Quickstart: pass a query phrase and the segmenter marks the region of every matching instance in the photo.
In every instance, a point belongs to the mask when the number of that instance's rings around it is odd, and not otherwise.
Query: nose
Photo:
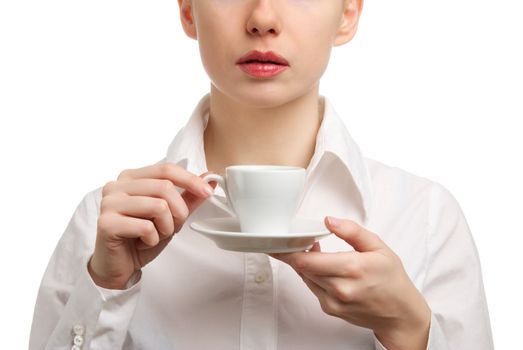
[[[247,30],[251,35],[255,35],[264,36],[268,34],[278,34],[280,31],[281,24],[275,7],[272,0],[258,0],[253,2],[253,8],[251,11],[250,16],[247,23]]]

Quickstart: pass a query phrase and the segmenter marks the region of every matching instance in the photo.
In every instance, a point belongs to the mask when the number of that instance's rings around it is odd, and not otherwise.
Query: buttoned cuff
[[[128,282],[129,288],[124,290],[112,290],[99,287],[93,281],[87,269],[87,260],[84,265],[79,271],[79,275],[68,299],[59,322],[54,330],[46,349],[70,349],[74,350],[95,349],[112,349],[121,348],[126,336],[128,326],[135,309],[141,287],[140,278],[142,273],[138,271]]]
[[[431,311],[431,321],[429,331],[429,337],[428,341],[427,350],[445,350],[449,349],[445,336],[437,318],[435,314]],[[389,350],[377,339],[374,335],[375,343],[375,350]]]

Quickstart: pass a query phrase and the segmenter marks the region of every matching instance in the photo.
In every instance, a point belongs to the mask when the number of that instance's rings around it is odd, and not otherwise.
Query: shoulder
[[[440,215],[442,211],[460,212],[461,210],[457,201],[453,194],[442,184],[434,180],[413,173],[395,166],[389,165],[370,158],[365,158],[371,183],[374,202],[382,202],[404,209],[408,207],[416,206],[419,209],[424,208],[428,218]]]
[[[374,184],[384,182],[389,185],[409,184],[416,187],[423,187],[436,184],[437,183],[427,178],[413,173],[398,167],[394,166],[369,158],[364,158],[371,178]]]
[[[373,159],[365,158],[366,163],[373,188],[378,191],[385,188],[388,191],[400,191],[404,194],[420,194],[421,191],[427,197],[437,196],[453,196],[443,184],[429,178],[416,174],[395,166],[389,165]]]

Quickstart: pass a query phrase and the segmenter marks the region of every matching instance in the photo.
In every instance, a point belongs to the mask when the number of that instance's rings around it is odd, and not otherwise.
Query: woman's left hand
[[[380,342],[388,349],[426,349],[430,325],[431,311],[423,296],[416,288],[408,276],[399,257],[376,235],[353,221],[327,217],[325,222],[328,229],[353,247],[356,251],[329,253],[323,253],[317,242],[309,252],[271,254],[269,255],[288,264],[300,275],[305,283],[318,299],[323,311],[329,315],[338,317],[355,325],[372,329]]]

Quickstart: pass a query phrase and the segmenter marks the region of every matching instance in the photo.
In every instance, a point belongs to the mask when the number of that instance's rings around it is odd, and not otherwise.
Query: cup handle
[[[226,184],[224,179],[221,175],[215,174],[209,174],[203,177],[204,182],[217,181],[218,183],[224,190],[226,198],[226,202],[223,202],[217,198],[214,194],[207,198],[213,203],[213,204],[221,208],[230,214],[231,216],[236,217],[236,215],[230,204],[228,197],[228,193]]]

